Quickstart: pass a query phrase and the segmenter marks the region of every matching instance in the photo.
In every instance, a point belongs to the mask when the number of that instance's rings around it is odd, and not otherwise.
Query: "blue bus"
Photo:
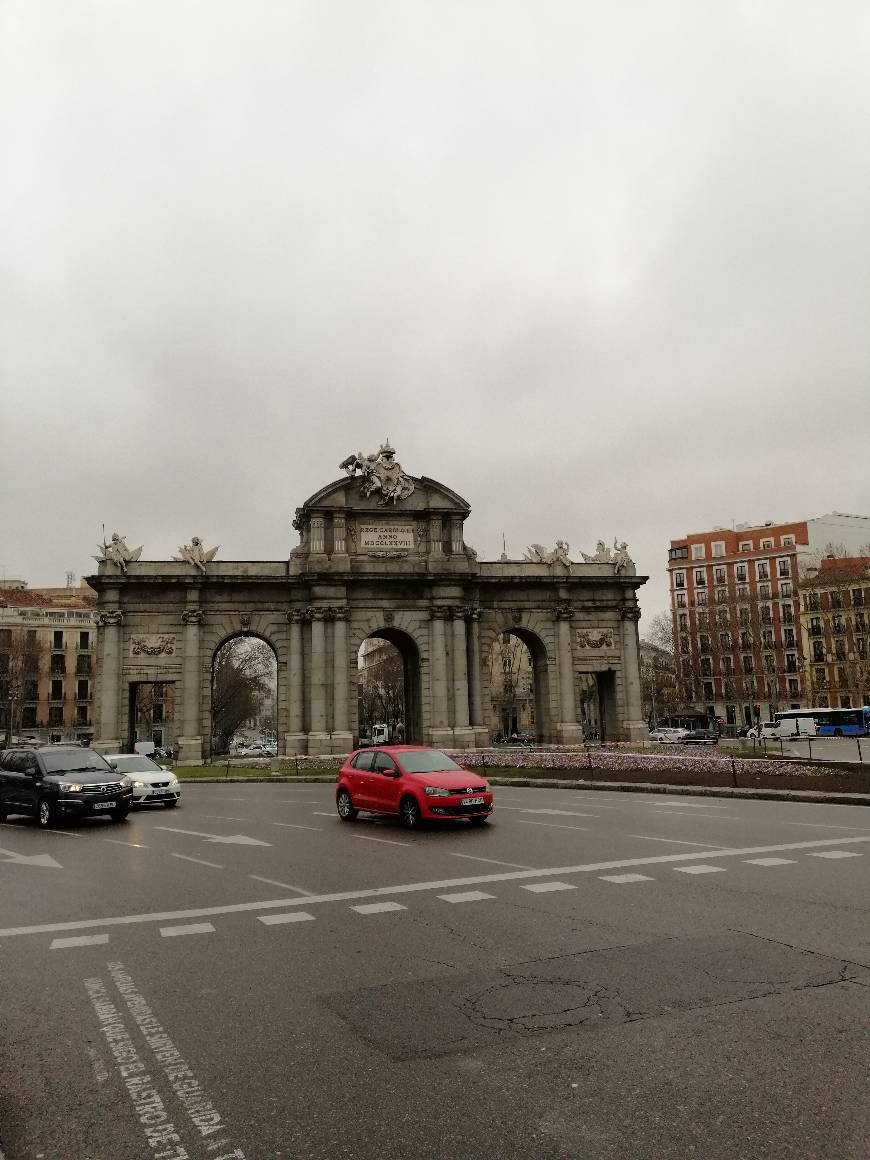
[[[815,721],[817,734],[831,736],[865,736],[870,734],[870,706],[855,708],[812,708],[776,713],[776,720],[792,718],[811,718]]]

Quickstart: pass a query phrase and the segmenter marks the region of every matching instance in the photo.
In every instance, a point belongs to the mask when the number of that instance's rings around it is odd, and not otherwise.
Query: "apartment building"
[[[870,704],[870,657],[868,653],[868,618],[870,607],[870,556],[846,558],[830,556],[821,560],[819,566],[807,569],[801,580],[801,622],[802,648],[806,661],[807,703],[815,707],[854,708]]]
[[[93,734],[94,660],[96,652],[96,595],[86,588],[54,589],[30,589],[22,582],[0,590],[0,737],[30,737],[43,741],[91,741]]]
[[[801,577],[831,551],[841,555],[859,550],[870,541],[870,518],[829,512],[826,516],[790,523],[741,524],[731,528],[719,527],[671,541],[668,561],[678,692],[684,704],[704,711],[731,726],[748,725],[756,718],[767,719],[782,708],[799,708],[808,704],[808,682],[801,628],[799,593]]]

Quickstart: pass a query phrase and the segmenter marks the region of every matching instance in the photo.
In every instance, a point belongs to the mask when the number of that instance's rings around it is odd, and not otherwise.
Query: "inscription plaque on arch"
[[[415,527],[413,522],[401,521],[379,521],[377,522],[361,523],[358,530],[359,542],[359,550],[366,553],[379,552],[411,552],[415,545]]]

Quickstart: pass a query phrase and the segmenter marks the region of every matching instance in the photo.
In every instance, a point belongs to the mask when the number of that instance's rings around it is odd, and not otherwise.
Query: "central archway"
[[[385,714],[390,717],[391,734],[399,724],[399,737],[404,743],[420,744],[424,742],[423,730],[420,652],[412,636],[398,628],[386,626],[368,634],[361,644],[357,676],[357,740],[365,729],[374,723],[366,718],[372,715],[363,705],[367,675],[375,664],[384,670],[390,685],[396,668],[401,679],[395,683],[401,688],[387,690],[382,703],[396,702]],[[390,647],[389,652],[378,655],[380,650],[365,648],[368,641],[383,641]],[[396,667],[392,665],[393,658],[397,663]]]
[[[277,742],[277,657],[272,643],[257,633],[240,632],[223,639],[212,655],[209,752],[213,755],[227,753],[233,741],[259,741],[270,745]]]
[[[546,645],[534,631],[512,624],[496,634],[490,647],[490,730],[493,737],[508,737],[512,734],[532,734],[538,742],[551,742],[556,739],[550,702],[549,672]]]

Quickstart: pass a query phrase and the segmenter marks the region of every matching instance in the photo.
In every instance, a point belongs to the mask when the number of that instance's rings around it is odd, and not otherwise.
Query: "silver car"
[[[181,786],[175,774],[167,768],[159,765],[147,756],[139,754],[117,754],[106,756],[106,760],[116,769],[130,778],[133,784],[133,796],[132,805],[162,804],[167,808],[173,808],[179,804],[181,796]]]

